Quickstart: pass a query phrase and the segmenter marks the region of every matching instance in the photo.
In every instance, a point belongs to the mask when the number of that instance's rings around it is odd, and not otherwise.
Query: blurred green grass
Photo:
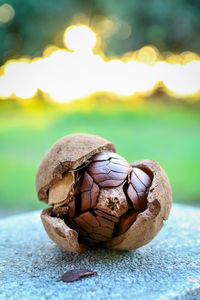
[[[15,211],[30,210],[46,206],[37,200],[35,189],[35,173],[42,157],[52,144],[61,137],[69,133],[84,132],[102,136],[112,141],[116,146],[118,153],[126,157],[128,161],[150,158],[158,161],[166,171],[171,181],[174,201],[194,205],[200,205],[200,186],[199,181],[200,159],[200,118],[199,109],[186,105],[169,102],[155,101],[152,98],[150,102],[133,103],[129,102],[95,101],[79,105],[74,109],[70,109],[70,105],[65,107],[59,106],[47,105],[38,100],[31,104],[19,105],[9,101],[0,103],[0,208]]]

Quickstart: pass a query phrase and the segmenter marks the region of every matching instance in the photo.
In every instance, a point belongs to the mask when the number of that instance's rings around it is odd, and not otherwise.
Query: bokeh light
[[[9,22],[14,18],[15,12],[14,8],[10,5],[10,4],[6,3],[0,6],[0,23],[7,23]]]
[[[70,50],[79,51],[91,51],[94,47],[96,43],[96,36],[94,32],[86,26],[84,25],[79,25],[77,26],[70,26],[69,29],[68,27],[64,33],[64,37],[63,39],[64,43]]]
[[[200,57],[196,54],[188,51],[177,55],[167,54],[164,58],[154,46],[148,45],[136,51],[129,53],[125,53],[122,57],[108,58],[101,52],[92,53],[96,43],[96,34],[87,25],[73,25],[66,29],[63,38],[64,43],[68,49],[60,49],[54,45],[50,45],[43,51],[43,56],[32,59],[20,58],[22,59],[8,61],[5,65],[0,68],[0,98],[6,99],[12,96],[18,99],[27,99],[35,96],[38,91],[42,92],[45,96],[54,101],[62,103],[90,96],[90,95],[103,92],[115,94],[121,96],[133,97],[138,94],[145,95],[151,94],[156,90],[158,86],[162,86],[163,90],[172,96],[181,98],[188,97],[192,99],[200,94]]]

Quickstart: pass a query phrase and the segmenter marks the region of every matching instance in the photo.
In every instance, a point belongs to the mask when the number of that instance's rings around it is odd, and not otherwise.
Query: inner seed
[[[80,237],[91,243],[100,243],[112,239],[112,237],[120,235],[127,231],[131,225],[135,222],[138,214],[147,208],[147,194],[152,181],[149,175],[139,168],[132,168],[124,158],[115,153],[109,152],[102,152],[93,156],[86,167],[77,171],[78,173],[75,178],[81,178],[82,182],[76,182],[76,192],[68,206],[69,208],[65,221],[78,232]]]

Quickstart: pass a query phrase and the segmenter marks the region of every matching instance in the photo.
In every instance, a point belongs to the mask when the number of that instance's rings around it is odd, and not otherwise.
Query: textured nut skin
[[[78,253],[79,254],[83,253],[87,250],[88,246],[86,243],[79,243],[78,238],[78,233],[74,230],[68,227],[62,219],[53,217],[51,215],[52,208],[44,209],[41,215],[41,219],[45,229],[49,237],[59,246],[65,250],[72,252]]]
[[[106,151],[115,152],[115,148],[113,144],[105,139],[98,136],[86,134],[79,133],[65,136],[56,142],[49,150],[45,155],[42,160],[36,175],[36,189],[39,200],[43,201],[48,203],[48,194],[47,194],[49,187],[53,185],[57,182],[62,179],[62,174],[70,169],[74,169],[86,162],[93,155],[99,152]]]
[[[106,247],[114,249],[123,250],[129,250],[136,249],[146,244],[152,240],[158,233],[161,229],[163,225],[163,221],[167,219],[169,215],[172,203],[172,193],[170,184],[167,176],[165,172],[158,163],[152,160],[147,159],[147,160],[133,162],[131,165],[134,167],[138,167],[147,172],[148,173],[149,171],[153,173],[153,180],[147,198],[148,202],[148,206],[146,210],[138,215],[135,222],[133,224],[125,233],[119,236],[115,237],[109,241],[103,244],[105,248]]]
[[[153,175],[153,180],[148,195],[148,208],[143,212],[139,213],[136,220],[126,232],[102,244],[103,247],[121,250],[127,250],[136,249],[148,243],[153,239],[163,226],[163,221],[167,219],[171,208],[172,200],[172,196],[170,184],[166,174],[159,164],[152,160],[144,160],[131,163],[132,167],[139,167],[148,174]],[[41,163],[36,176],[36,187],[38,194],[38,198],[43,201],[48,202],[48,189],[61,179],[63,174],[68,170],[72,170],[87,162],[94,154],[105,151],[116,152],[113,144],[102,138],[85,134],[77,134],[67,136],[59,140],[46,154]],[[53,208],[49,208],[42,212],[41,218],[46,231],[50,238],[63,249],[76,253],[82,253],[86,251],[88,246],[85,242],[80,242],[77,232],[66,224],[63,219],[56,217],[53,212]]]

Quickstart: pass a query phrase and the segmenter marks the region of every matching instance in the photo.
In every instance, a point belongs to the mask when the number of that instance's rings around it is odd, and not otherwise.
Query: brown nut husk
[[[79,133],[65,136],[56,142],[49,150],[45,155],[41,162],[38,170],[36,176],[36,189],[38,196],[39,200],[43,201],[50,204],[48,201],[48,189],[62,179],[63,174],[70,170],[76,169],[78,167],[87,162],[90,157],[95,154],[107,150],[115,153],[115,148],[113,144],[105,139],[97,136],[86,134],[80,134]]]
[[[104,246],[109,248],[121,250],[127,250],[136,249],[150,242],[159,232],[164,224],[164,221],[167,220],[171,209],[172,201],[172,193],[170,184],[167,176],[165,172],[158,163],[152,160],[146,159],[147,160],[133,162],[131,165],[134,167],[138,167],[143,170],[147,172],[153,174],[153,178],[151,186],[147,197],[148,205],[146,210],[138,215],[136,220],[128,230],[123,234],[121,236],[115,237],[111,240],[105,243]]]
[[[46,231],[50,238],[62,248],[68,251],[79,253],[85,252],[90,243],[90,240],[99,236],[99,241],[101,246],[120,250],[127,250],[136,249],[148,243],[153,239],[163,226],[163,221],[167,219],[171,208],[172,199],[170,183],[165,172],[155,161],[149,160],[137,161],[129,165],[124,158],[114,154],[115,148],[112,143],[100,137],[84,134],[73,134],[60,139],[47,153],[44,157],[41,163],[36,176],[36,189],[40,200],[52,205],[52,208],[47,209],[42,212],[41,218]],[[89,217],[94,224],[98,220],[107,218],[109,212],[109,221],[108,219],[99,226],[104,226],[103,230],[110,236],[110,230],[113,230],[114,225],[110,226],[111,222],[118,222],[120,217],[122,228],[118,225],[113,232],[118,232],[117,236],[113,234],[111,239],[107,240],[100,235],[99,228],[96,227],[96,235],[92,232],[90,237],[85,237],[84,227],[80,228],[74,221],[84,222],[80,217],[86,214],[83,209],[83,213],[77,218],[75,211],[77,212],[77,190],[83,190],[85,202],[81,202],[85,208],[88,204],[87,197],[87,189],[85,192],[81,185],[86,180],[87,184],[91,185],[91,194],[99,193],[98,188],[94,189],[98,180],[98,176],[102,176],[108,187],[102,189],[98,200],[102,203],[93,204],[88,212]],[[131,179],[132,170],[138,170],[146,179],[151,178],[150,185],[146,190],[146,200],[143,199],[147,204],[143,211],[133,207],[130,198],[125,205],[123,190],[126,194],[126,186]],[[114,193],[116,200],[120,192],[123,207],[121,211],[118,202],[114,203],[113,198],[110,204],[116,206],[120,215],[116,217],[116,211],[106,211],[102,205],[108,201],[101,198],[106,196],[110,193]],[[96,166],[101,165],[101,170],[105,169],[101,162],[111,169],[108,174],[114,173],[114,181],[106,177],[109,175],[102,175],[103,170],[96,176]],[[84,166],[85,172],[81,179],[77,175]],[[119,172],[114,163],[122,165],[119,173],[112,172]],[[108,186],[114,183],[116,187],[112,191]],[[97,156],[96,162],[91,163],[90,159]],[[88,224],[83,224],[89,232]],[[94,176],[95,184],[90,175]],[[79,214],[81,211],[81,207],[79,203]],[[102,160],[102,156],[109,157]],[[89,173],[93,170],[94,174]],[[109,166],[106,160],[109,160]],[[126,176],[126,181],[123,181]]]

